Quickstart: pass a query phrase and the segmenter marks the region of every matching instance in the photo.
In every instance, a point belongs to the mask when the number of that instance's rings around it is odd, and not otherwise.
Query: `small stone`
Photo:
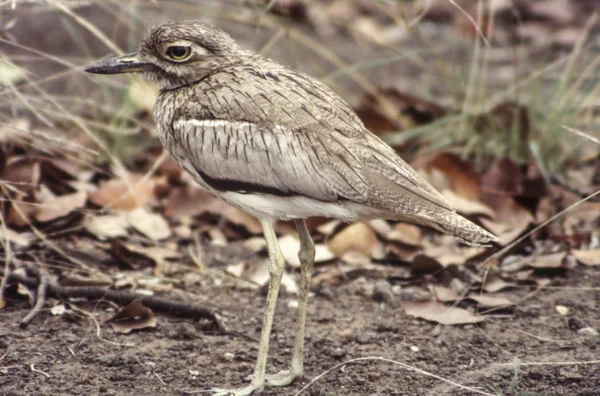
[[[193,376],[197,376],[201,373],[197,370],[189,370],[189,374]]]
[[[569,315],[568,314],[570,310],[569,308],[563,305],[557,305],[555,308],[556,312],[563,316]]]
[[[288,302],[287,307],[291,309],[297,309],[299,305],[299,304],[298,300],[292,300]]]
[[[584,327],[577,331],[578,334],[582,334],[596,336],[600,333],[594,328],[590,327]]]
[[[331,353],[331,356],[335,358],[341,358],[345,356],[346,354],[346,353],[343,349],[338,347],[339,348],[335,348]]]
[[[394,300],[394,296],[391,285],[388,281],[382,280],[384,281],[379,281],[375,284],[372,297],[375,301],[379,302],[383,302],[393,304]]]
[[[410,346],[411,351],[417,353],[415,352],[419,352],[419,348],[418,347],[413,345],[414,346]]]
[[[223,356],[225,360],[230,362],[234,360],[235,356],[234,354],[230,352],[225,352]]]

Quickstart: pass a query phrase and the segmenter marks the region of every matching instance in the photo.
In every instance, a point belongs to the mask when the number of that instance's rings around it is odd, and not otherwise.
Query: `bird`
[[[270,277],[256,363],[250,385],[235,389],[212,388],[213,395],[247,396],[268,386],[286,386],[303,375],[304,341],[308,298],[316,248],[305,221],[311,217],[334,218],[349,222],[377,219],[408,222],[436,229],[470,245],[488,246],[498,241],[495,236],[458,214],[444,197],[379,138],[368,130],[349,104],[330,88],[316,79],[242,47],[226,32],[212,25],[198,21],[172,21],[151,29],[140,42],[135,53],[105,59],[88,66],[85,71],[98,74],[136,73],[158,84],[160,89],[153,110],[159,139],[167,152],[203,188],[258,219],[262,227],[267,246]],[[281,220],[294,221],[300,241],[299,259],[301,263],[297,325],[290,368],[275,375],[266,375],[267,355],[276,302],[285,263],[274,229],[274,222]]]

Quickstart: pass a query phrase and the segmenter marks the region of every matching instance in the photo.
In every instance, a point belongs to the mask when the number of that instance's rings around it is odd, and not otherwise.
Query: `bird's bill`
[[[132,53],[126,55],[108,58],[100,61],[85,68],[86,72],[98,74],[110,74],[131,73],[144,71],[150,64],[146,62],[141,61],[137,53]]]

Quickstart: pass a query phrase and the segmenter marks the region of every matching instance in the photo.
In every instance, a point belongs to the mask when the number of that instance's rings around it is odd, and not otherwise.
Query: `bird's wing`
[[[306,135],[295,133],[287,128],[276,125],[266,128],[247,121],[180,119],[173,123],[175,146],[184,151],[174,156],[188,159],[193,169],[187,169],[193,174],[197,174],[208,186],[218,191],[232,191],[248,193],[264,193],[282,196],[293,196],[300,195],[327,202],[331,202],[341,199],[350,199],[357,202],[363,202],[366,198],[367,188],[365,182],[354,169],[355,164],[350,160],[344,163],[339,163],[326,160],[343,148],[337,147],[335,142],[319,141],[309,142]]]
[[[236,132],[241,134],[254,145],[246,148],[248,160],[228,159],[220,165],[213,159],[198,160],[210,163],[211,172],[228,172],[230,178],[248,179],[257,184],[266,184],[286,192],[294,192],[323,200],[344,199],[359,202],[386,202],[385,208],[394,211],[394,200],[406,195],[413,197],[410,202],[453,210],[444,197],[406,163],[387,145],[368,131],[351,107],[327,86],[304,74],[292,71],[276,63],[256,62],[246,68],[237,68],[234,73],[225,72],[213,75],[197,87],[195,97],[203,106],[188,107],[182,115],[188,117],[193,116],[204,128],[209,127],[218,132],[219,139],[238,139]],[[371,198],[386,193],[392,194],[384,200]],[[220,121],[229,121],[228,127]],[[217,161],[224,161],[221,155]],[[227,146],[221,141],[220,147]]]

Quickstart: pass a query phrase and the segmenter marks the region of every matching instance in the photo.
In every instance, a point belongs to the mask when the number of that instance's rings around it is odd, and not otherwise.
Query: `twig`
[[[315,377],[306,385],[304,387],[294,394],[294,396],[298,396],[307,389],[324,376],[332,371],[351,363],[354,363],[364,361],[380,361],[394,364],[410,371],[414,371],[421,374],[435,378],[458,388],[470,391],[474,393],[490,396],[494,396],[493,394],[462,385],[453,381],[434,374],[410,365],[397,361],[377,356],[365,357],[352,359],[338,364]]]
[[[32,310],[23,318],[19,324],[20,328],[26,328],[33,319],[40,311],[45,303],[48,285],[48,277],[46,272],[42,268],[31,265],[27,269],[35,274],[39,280],[37,287],[36,298],[36,302]]]
[[[35,368],[34,364],[30,364],[30,370],[33,372],[39,373],[45,376],[47,377],[45,378],[50,378],[50,375],[40,370]]]
[[[229,331],[223,318],[215,309],[204,306],[171,301],[163,298],[107,289],[102,287],[65,287],[53,284],[48,284],[46,292],[48,297],[60,299],[77,298],[85,298],[89,300],[98,300],[102,299],[112,301],[123,306],[127,305],[136,299],[140,299],[144,305],[154,311],[177,317],[182,317],[194,319],[194,320],[202,318],[211,320],[216,324],[221,331]],[[39,282],[35,279],[12,273],[8,277],[8,282],[17,282],[31,288],[38,286]]]

